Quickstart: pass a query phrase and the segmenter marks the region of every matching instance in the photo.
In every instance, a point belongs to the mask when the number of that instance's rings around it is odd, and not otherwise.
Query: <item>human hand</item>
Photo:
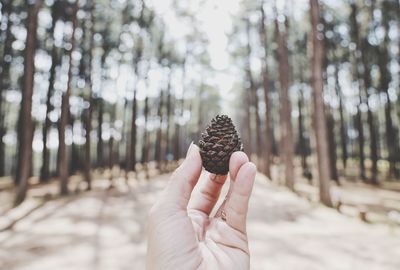
[[[249,269],[250,259],[246,229],[246,221],[249,198],[252,191],[256,170],[255,165],[250,162],[246,154],[242,152],[234,152],[230,158],[229,171],[231,181],[228,193],[224,201],[214,216],[209,216],[218,199],[223,185],[228,176],[217,176],[209,173],[206,178],[198,183],[202,168],[202,163],[198,147],[192,144],[189,148],[185,161],[181,165],[172,175],[168,184],[150,211],[148,233],[148,245],[146,263],[148,270],[175,270],[210,269],[214,270],[221,269]],[[199,186],[194,189],[197,183]]]

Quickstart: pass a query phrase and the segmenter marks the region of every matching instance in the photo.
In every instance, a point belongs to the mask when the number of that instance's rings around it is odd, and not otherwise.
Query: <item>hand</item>
[[[221,269],[250,269],[250,259],[246,229],[246,221],[249,198],[252,191],[256,170],[255,166],[243,152],[236,152],[231,156],[229,165],[231,182],[228,193],[224,201],[214,216],[209,216],[219,197],[221,189],[227,177],[210,174],[194,189],[199,179],[202,168],[202,163],[198,147],[192,143],[189,149],[185,160],[179,168],[173,173],[167,186],[149,212],[148,245],[146,264],[148,270],[175,270],[210,269],[214,270]]]

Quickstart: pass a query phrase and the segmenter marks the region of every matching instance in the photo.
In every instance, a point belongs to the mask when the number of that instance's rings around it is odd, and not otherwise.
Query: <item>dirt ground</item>
[[[149,180],[132,181],[127,186],[122,179],[117,180],[114,188],[108,190],[108,180],[96,180],[93,191],[71,195],[67,197],[44,201],[33,195],[19,207],[11,210],[0,210],[0,230],[18,219],[12,228],[0,232],[0,269],[59,270],[69,269],[80,270],[120,270],[144,269],[144,261],[146,250],[146,217],[148,210],[165,184],[169,175],[162,175]],[[317,269],[330,270],[355,269],[398,270],[400,265],[400,227],[383,224],[369,224],[301,198],[281,187],[271,184],[262,175],[258,175],[250,205],[248,225],[249,242],[251,253],[251,269],[282,270],[310,270]]]

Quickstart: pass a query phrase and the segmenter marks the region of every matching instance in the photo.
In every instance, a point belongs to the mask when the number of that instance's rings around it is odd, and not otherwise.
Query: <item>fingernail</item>
[[[191,144],[190,144],[188,149],[187,152],[186,156],[188,157],[191,153],[192,152],[194,147],[193,148],[194,143],[192,140]]]

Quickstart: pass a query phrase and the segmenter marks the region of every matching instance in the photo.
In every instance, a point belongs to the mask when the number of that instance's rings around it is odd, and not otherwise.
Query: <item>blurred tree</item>
[[[79,4],[78,0],[71,4],[66,11],[69,16],[70,20],[72,24],[72,30],[69,49],[68,52],[69,61],[68,72],[67,90],[62,94],[61,115],[59,121],[59,164],[60,190],[60,194],[65,196],[68,192],[68,177],[69,179],[68,162],[66,144],[65,136],[68,120],[71,116],[70,115],[70,105],[69,101],[71,93],[72,85],[72,73],[73,59],[72,54],[75,48],[75,33],[77,26],[77,13],[79,8]]]
[[[40,173],[40,180],[43,182],[48,182],[50,175],[49,168],[50,156],[50,152],[47,145],[48,139],[48,133],[51,126],[50,113],[53,109],[53,105],[51,103],[51,98],[53,97],[54,85],[56,78],[56,68],[60,63],[60,58],[58,55],[58,49],[55,43],[55,39],[54,37],[56,24],[58,20],[63,14],[65,6],[64,7],[64,2],[58,1],[52,5],[51,10],[52,21],[48,39],[51,44],[51,62],[49,82],[47,93],[46,104],[46,110],[45,121],[42,129],[43,145],[42,165]]]
[[[285,184],[289,189],[294,190],[294,167],[293,160],[294,156],[293,133],[291,119],[291,105],[289,95],[289,66],[287,42],[288,24],[288,20],[286,16],[282,14],[278,15],[275,8],[275,29],[277,37],[278,45],[279,76],[280,90],[280,101],[281,105],[280,114],[280,122],[281,126],[280,133],[280,156],[284,166]],[[282,25],[278,20],[278,16],[285,19]]]
[[[16,205],[21,203],[25,198],[28,186],[28,181],[31,174],[32,148],[33,131],[34,127],[31,114],[32,106],[32,101],[34,78],[34,60],[36,48],[36,39],[37,35],[36,31],[37,27],[37,21],[38,13],[42,3],[41,0],[35,1],[27,1],[26,5],[28,9],[28,15],[26,21],[26,27],[27,31],[25,51],[24,76],[22,94],[22,99],[19,117],[19,126],[18,130],[19,132],[18,136],[19,140],[19,153],[18,158],[16,182],[18,186],[15,201]]]
[[[263,49],[264,49],[264,58],[262,72],[262,77],[264,94],[265,112],[265,119],[264,142],[264,165],[262,166],[263,170],[267,177],[271,179],[271,163],[272,159],[271,150],[271,115],[269,95],[270,95],[269,83],[268,58],[268,43],[266,25],[266,21],[264,7],[264,2],[262,0],[260,10],[261,14],[260,25],[260,37]]]
[[[310,10],[312,41],[312,45],[311,60],[310,64],[311,68],[311,83],[313,90],[313,107],[314,109],[313,113],[314,127],[316,139],[317,161],[319,181],[320,198],[321,202],[327,206],[331,207],[332,205],[329,188],[330,172],[326,125],[325,113],[323,97],[323,73],[322,69],[323,45],[322,43],[323,35],[320,31],[318,26],[320,23],[320,13],[318,0],[310,0]]]
[[[363,122],[362,111],[361,106],[365,105],[364,98],[362,94],[362,89],[365,87],[364,82],[362,79],[362,75],[363,69],[360,62],[361,58],[359,30],[357,23],[357,7],[355,1],[351,1],[351,10],[350,19],[351,33],[352,41],[355,47],[354,52],[354,61],[353,66],[354,70],[353,73],[355,78],[354,79],[358,87],[358,97],[359,101],[357,107],[357,113],[355,119],[356,123],[355,124],[357,128],[358,134],[359,153],[360,171],[360,176],[363,181],[367,180],[366,179],[365,168],[365,143]]]
[[[379,54],[378,63],[380,76],[379,85],[379,90],[384,94],[386,98],[385,107],[385,123],[386,143],[388,156],[389,166],[389,175],[392,176],[399,177],[400,172],[396,167],[396,153],[400,153],[399,146],[399,140],[396,134],[397,131],[393,123],[392,112],[392,101],[389,92],[391,77],[391,72],[389,68],[390,56],[389,52],[390,44],[389,32],[390,30],[390,15],[393,11],[392,1],[382,1],[382,14],[386,14],[382,18],[382,26],[385,32],[384,37],[379,49]]]
[[[9,85],[10,68],[10,64],[12,59],[12,48],[13,36],[11,30],[12,26],[12,22],[11,18],[13,6],[13,0],[6,0],[1,4],[2,10],[1,8],[2,19],[1,23],[2,29],[6,28],[5,29],[1,36],[1,40],[3,44],[2,49],[2,53],[0,59],[0,176],[5,176],[5,145],[2,137],[6,134],[5,120],[5,112],[3,107],[5,102],[4,99],[4,93],[6,89]]]

